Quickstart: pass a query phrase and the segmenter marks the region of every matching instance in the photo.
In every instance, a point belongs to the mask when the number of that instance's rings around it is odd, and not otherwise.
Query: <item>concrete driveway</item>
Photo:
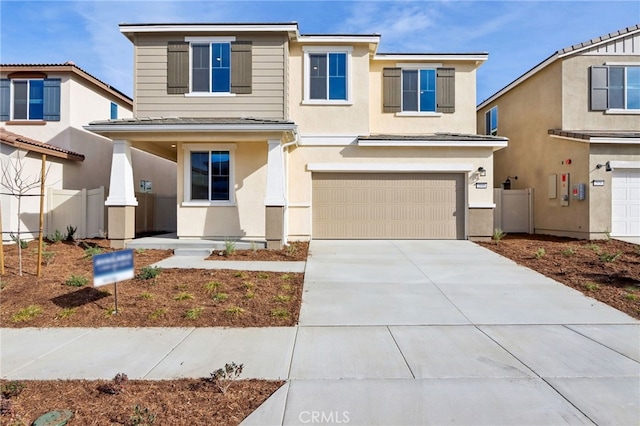
[[[242,424],[349,424],[353,425],[482,424],[592,424],[633,425],[640,423],[640,323],[633,318],[468,241],[313,241],[310,247],[301,315],[293,350],[288,383]]]

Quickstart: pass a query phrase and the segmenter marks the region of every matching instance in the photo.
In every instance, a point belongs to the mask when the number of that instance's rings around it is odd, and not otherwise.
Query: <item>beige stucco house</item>
[[[512,189],[534,188],[534,228],[537,233],[588,239],[604,238],[608,236],[640,236],[640,26],[636,25],[565,49],[561,49],[480,104],[477,109],[478,133],[506,136],[509,140],[509,147],[495,154],[494,187],[500,187],[509,176]]]
[[[119,29],[134,44],[134,103],[132,119],[92,122],[87,129],[115,140],[113,175],[122,176],[121,185],[111,187],[110,213],[126,222],[133,214],[133,190],[126,153],[132,146],[177,161],[177,236],[184,239],[227,238],[266,241],[267,247],[278,247],[289,240],[330,239],[383,239],[387,238],[440,239],[488,238],[493,230],[493,152],[507,146],[507,138],[476,134],[476,70],[489,56],[485,53],[436,54],[378,53],[380,35],[301,35],[296,23],[269,23],[261,24],[122,24]]]
[[[85,233],[84,221],[70,217],[65,221],[65,206],[52,204],[51,190],[91,190],[103,187],[107,192],[110,185],[113,145],[112,140],[85,130],[83,126],[94,120],[124,119],[132,117],[133,102],[131,98],[72,63],[68,62],[63,64],[0,64],[0,126],[2,130],[0,149],[2,170],[16,174],[10,164],[17,164],[19,158],[23,168],[23,178],[37,179],[41,172],[41,154],[47,154],[45,200],[45,233],[50,234],[58,228],[63,233],[67,224],[78,228],[78,236],[85,237],[97,236],[108,231],[109,226],[103,213],[101,218],[90,217],[91,221],[99,221]],[[152,182],[152,192],[162,200],[172,200],[162,219],[155,222],[162,230],[175,230],[175,194],[176,164],[166,159],[135,149],[129,153],[135,168],[132,178],[136,181]],[[40,188],[34,188],[22,201],[20,219],[17,214],[17,198],[9,195],[7,188],[0,188],[1,196],[3,241],[10,240],[9,232],[15,232],[19,219],[23,230],[29,231],[22,235],[23,239],[35,238],[38,232],[40,201],[38,196]],[[59,219],[57,226],[50,220],[55,214]],[[146,218],[138,218],[139,228]]]

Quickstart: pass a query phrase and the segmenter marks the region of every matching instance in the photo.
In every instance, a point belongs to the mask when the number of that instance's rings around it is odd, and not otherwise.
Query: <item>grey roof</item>
[[[564,54],[596,44],[606,41],[611,38],[620,36],[640,29],[640,24],[636,24],[636,25],[625,28],[584,42],[568,47],[558,50],[555,54]]]
[[[418,141],[504,141],[508,138],[495,136],[471,134],[447,133],[436,133],[434,134],[422,134],[404,135],[382,134],[377,134],[366,136],[359,136],[357,140],[380,140],[378,141],[391,140]]]
[[[555,61],[558,57],[570,54],[575,51],[579,50],[605,42],[611,38],[623,36],[640,30],[640,24],[637,24],[578,44],[577,44],[561,49],[553,53],[542,61],[497,91],[488,98],[482,101],[477,107],[478,110],[482,108],[507,91],[514,87],[551,63]]]
[[[293,121],[283,120],[276,120],[272,119],[247,117],[243,118],[219,118],[209,117],[195,118],[173,117],[143,118],[128,118],[113,120],[95,121],[90,123],[90,125],[138,125],[142,126],[147,125],[267,125],[271,124],[278,125],[294,125]]]
[[[572,138],[577,139],[590,140],[594,138],[608,138],[631,139],[640,139],[640,131],[627,131],[621,130],[617,131],[611,130],[606,131],[582,130],[573,130],[549,129],[547,134]]]

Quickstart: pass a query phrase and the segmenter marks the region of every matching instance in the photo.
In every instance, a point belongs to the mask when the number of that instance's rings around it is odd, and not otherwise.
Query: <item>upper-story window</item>
[[[197,96],[209,95],[252,94],[252,43],[248,41],[236,41],[234,37],[188,37],[183,41],[168,42],[167,55],[167,94],[181,94]]]
[[[417,70],[402,70],[402,111],[409,111],[432,112],[436,112],[436,74],[435,69],[421,69]]]
[[[350,76],[352,47],[327,47],[305,46],[304,51],[304,103],[347,104],[351,102],[351,80]]]
[[[591,87],[591,110],[596,111],[623,111],[627,110],[634,111],[640,111],[640,66],[610,65],[608,66],[595,66],[591,67],[591,79],[590,83]]]
[[[489,110],[485,112],[485,134],[488,135],[497,136],[498,130],[498,107],[494,106]]]
[[[230,93],[231,89],[231,47],[230,43],[216,43],[204,44],[194,43],[192,46],[192,92],[199,92]]]
[[[26,79],[16,78],[14,79],[4,79],[0,80],[0,121],[7,121],[13,120],[17,121],[60,121],[60,79],[50,79],[42,78]]]
[[[383,113],[407,113],[407,115],[418,114],[451,113],[455,112],[455,69],[439,67],[430,68],[411,65],[405,67],[383,68]]]
[[[112,102],[110,104],[110,119],[114,120],[118,119],[118,106],[116,103]]]

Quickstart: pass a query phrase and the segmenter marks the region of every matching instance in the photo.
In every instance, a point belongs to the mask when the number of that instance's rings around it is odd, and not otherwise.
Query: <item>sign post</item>
[[[97,287],[113,283],[114,287],[115,309],[114,314],[118,314],[117,301],[117,282],[134,278],[133,250],[129,249],[114,252],[96,255],[93,258],[94,287]]]

